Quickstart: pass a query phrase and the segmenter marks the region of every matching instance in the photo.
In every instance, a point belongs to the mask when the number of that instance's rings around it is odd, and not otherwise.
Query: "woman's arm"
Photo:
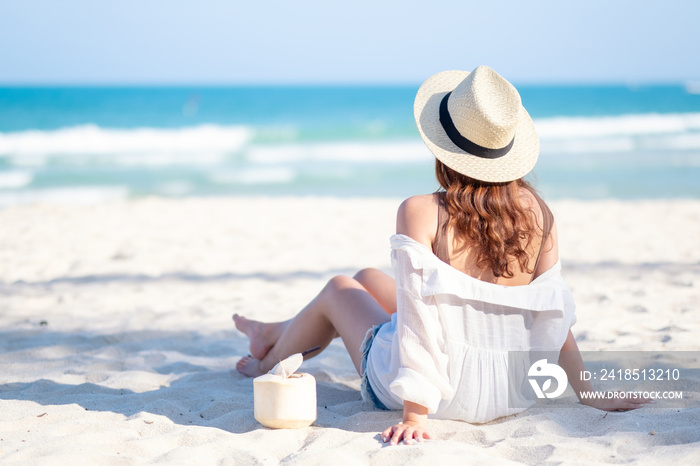
[[[572,332],[569,330],[566,340],[561,349],[559,360],[559,364],[565,371],[569,382],[581,403],[606,411],[636,409],[651,401],[646,399],[631,401],[620,399],[591,399],[582,397],[583,392],[593,393],[593,388],[589,380],[582,380],[581,373],[586,369]],[[554,222],[549,236],[546,240],[538,266],[535,272],[535,277],[543,273],[553,266],[558,260],[558,243],[556,222]]]
[[[408,236],[431,249],[437,225],[437,205],[434,195],[423,195],[410,197],[404,201],[399,208],[397,215],[396,233]],[[390,441],[393,446],[403,440],[406,445],[416,441],[433,438],[426,428],[428,413],[428,408],[417,403],[409,401],[404,401],[403,422],[396,424],[382,432],[382,438],[385,443]]]
[[[571,330],[569,330],[567,338],[561,349],[559,360],[559,365],[563,368],[566,373],[568,381],[580,401],[585,404],[582,398],[581,393],[586,391],[590,392],[594,391],[589,381],[581,379],[580,373],[586,369],[582,359],[581,355]]]
[[[581,403],[587,405],[606,411],[624,411],[639,408],[653,400],[642,398],[632,401],[625,399],[597,399],[583,398],[581,393],[586,392],[593,393],[593,388],[590,382],[581,378],[581,374],[585,369],[584,363],[572,332],[569,330],[567,338],[561,349],[559,360],[559,364],[565,371],[569,382]]]

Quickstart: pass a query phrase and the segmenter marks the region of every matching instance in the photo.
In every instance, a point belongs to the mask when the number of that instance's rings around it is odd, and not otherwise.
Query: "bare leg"
[[[238,330],[248,336],[250,343],[249,349],[252,356],[257,359],[261,359],[266,355],[282,334],[291,320],[280,322],[266,323],[246,318],[235,313],[232,317]]]
[[[359,374],[361,370],[361,360],[360,347],[367,330],[373,326],[390,320],[388,314],[371,294],[355,279],[343,276],[338,276],[329,281],[320,294],[293,319],[287,323],[278,340],[261,360],[254,358],[243,358],[236,366],[237,370],[245,375],[253,377],[269,371],[276,363],[292,354],[317,346],[325,348],[338,334],[342,339]],[[320,352],[315,352],[306,357],[313,357]]]
[[[232,317],[238,330],[247,335],[250,341],[250,354],[256,359],[261,360],[278,340],[291,320],[269,323],[248,319],[235,313]],[[359,271],[353,277],[382,307],[389,314],[396,313],[396,287],[394,279],[385,273],[375,268],[367,268]]]
[[[396,312],[397,307],[396,300],[396,286],[395,281],[392,277],[377,269],[373,268],[367,268],[359,271],[353,278],[359,282],[374,298],[388,314],[392,314]]]

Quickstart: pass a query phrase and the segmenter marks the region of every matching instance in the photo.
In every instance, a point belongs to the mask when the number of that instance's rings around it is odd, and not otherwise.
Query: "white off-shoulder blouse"
[[[482,281],[461,272],[437,258],[429,248],[404,235],[395,235],[391,238],[392,260],[397,288],[397,311],[388,323],[380,328],[373,341],[368,355],[366,372],[370,385],[381,402],[391,409],[402,409],[404,399],[425,406],[433,417],[479,423],[522,411],[524,407],[508,407],[508,351],[560,351],[570,328],[576,321],[573,297],[561,275],[560,261],[529,284],[521,286],[504,286]]]

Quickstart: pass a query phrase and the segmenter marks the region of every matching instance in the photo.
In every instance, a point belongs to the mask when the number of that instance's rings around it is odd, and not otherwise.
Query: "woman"
[[[365,269],[353,277],[335,276],[314,300],[292,319],[284,322],[264,323],[233,315],[236,326],[250,338],[250,354],[236,365],[241,374],[253,377],[269,371],[280,359],[316,346],[324,347],[340,335],[362,380],[362,395],[381,409],[403,409],[403,421],[382,432],[385,441],[410,443],[431,437],[426,428],[427,415],[481,423],[526,409],[508,402],[507,352],[536,350],[562,352],[559,361],[576,393],[591,389],[589,382],[577,380],[583,364],[570,328],[575,321],[573,299],[560,274],[556,228],[548,207],[522,178],[533,168],[540,150],[535,128],[513,85],[489,68],[481,65],[472,72],[448,71],[431,76],[419,89],[413,110],[421,137],[436,158],[436,176],[444,191],[405,199],[398,211],[396,235],[391,238],[395,280],[378,270]],[[646,402],[617,400],[594,401],[599,409],[634,409]]]

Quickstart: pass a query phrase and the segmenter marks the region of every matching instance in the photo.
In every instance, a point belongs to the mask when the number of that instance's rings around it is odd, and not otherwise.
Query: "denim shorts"
[[[368,355],[373,341],[381,327],[387,322],[373,326],[369,329],[366,334],[360,349],[362,356],[361,363],[362,375],[361,392],[363,400],[371,402],[377,409],[384,410],[390,410],[378,398],[371,386],[366,372]]]

